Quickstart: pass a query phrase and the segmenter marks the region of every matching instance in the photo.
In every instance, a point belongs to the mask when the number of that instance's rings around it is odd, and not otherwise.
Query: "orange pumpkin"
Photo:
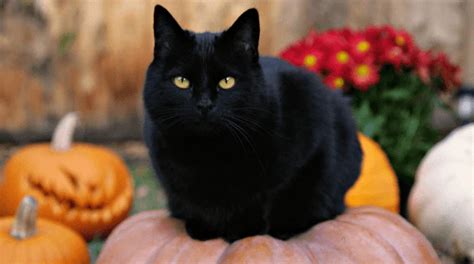
[[[0,215],[12,215],[15,211],[15,207],[25,195],[31,195],[39,201],[39,215],[46,218],[56,220],[80,232],[85,238],[90,239],[94,236],[108,233],[116,225],[126,217],[131,206],[133,188],[130,175],[122,160],[114,153],[105,148],[89,144],[75,144],[71,146],[71,142],[74,126],[77,121],[77,115],[69,114],[60,122],[53,138],[52,144],[35,144],[24,147],[12,156],[6,163],[4,169],[4,178],[0,183],[0,196],[2,200],[0,207]]]
[[[150,211],[140,213],[121,223],[112,233],[107,240],[97,260],[97,264],[118,263],[203,263],[207,264],[218,263],[365,263],[439,263],[436,253],[423,235],[402,218],[397,215],[376,207],[361,207],[349,210],[344,214],[335,219],[318,224],[308,231],[287,241],[278,240],[268,236],[257,236],[245,238],[230,244],[220,239],[209,240],[203,242],[191,239],[187,234],[181,221],[169,217],[167,211]]]
[[[394,212],[399,212],[399,190],[397,178],[385,153],[377,143],[360,133],[359,134],[359,140],[364,154],[361,169],[360,177],[346,195],[345,199],[347,207],[354,207],[367,205],[378,206]]]
[[[84,263],[89,263],[89,258],[87,246],[82,237],[74,231],[60,224],[43,219],[36,219],[37,205],[33,197],[25,197],[22,201],[18,210],[16,217],[10,217],[0,218],[0,263],[45,263],[49,264]]]

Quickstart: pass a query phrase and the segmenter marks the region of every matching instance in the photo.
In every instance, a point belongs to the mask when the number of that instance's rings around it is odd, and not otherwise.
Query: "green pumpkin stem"
[[[72,112],[65,115],[60,121],[54,131],[52,139],[51,146],[54,150],[59,151],[68,151],[71,147],[73,141],[73,137],[75,128],[78,121],[78,113]]]
[[[37,207],[37,203],[35,199],[30,196],[25,196],[22,200],[18,209],[17,210],[14,223],[10,233],[11,236],[19,240],[27,239],[32,236],[36,233]]]

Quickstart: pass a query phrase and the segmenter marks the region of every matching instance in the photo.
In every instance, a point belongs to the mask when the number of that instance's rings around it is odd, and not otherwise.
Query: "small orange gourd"
[[[0,206],[0,215],[14,215],[17,205],[25,195],[30,195],[36,198],[39,204],[39,215],[62,223],[74,229],[80,233],[87,239],[108,233],[116,225],[126,217],[131,206],[133,189],[130,175],[124,163],[116,154],[105,148],[90,144],[80,143],[72,144],[72,135],[77,119],[77,115],[72,113],[65,116],[56,129],[51,144],[34,144],[23,147],[6,162],[4,169],[4,176],[0,183],[0,195],[2,202]]]
[[[301,264],[324,263],[352,263],[356,264],[379,263],[422,263],[426,264],[439,263],[436,253],[423,235],[401,217],[388,211],[374,207],[360,207],[349,210],[335,219],[318,224],[308,231],[286,241],[279,240],[268,236],[255,236],[242,239],[230,244],[220,239],[201,241],[191,239],[186,233],[183,222],[170,217],[166,211],[150,211],[140,213],[121,223],[111,234],[107,240],[97,260],[97,264],[120,264],[163,263],[169,264],[176,263],[210,264],[217,263],[235,264],[246,263],[296,263]]]
[[[371,139],[360,133],[358,135],[363,153],[363,158],[360,176],[354,185],[347,193],[345,199],[346,205],[349,207],[354,207],[367,205],[378,206],[397,213],[399,212],[399,190],[397,178],[393,169],[386,155],[379,145]]]
[[[0,218],[0,263],[30,263],[59,264],[78,263],[76,264],[89,263],[89,258],[87,246],[84,240],[79,234],[63,225],[48,220],[36,218],[37,204],[34,198],[27,196],[22,201],[18,209],[16,217],[8,217]]]

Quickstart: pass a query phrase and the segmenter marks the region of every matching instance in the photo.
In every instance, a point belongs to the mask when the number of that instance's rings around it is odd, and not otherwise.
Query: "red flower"
[[[313,30],[311,30],[308,34],[303,40],[304,44],[309,47],[314,47],[317,43],[319,40],[319,36],[317,32]]]
[[[330,74],[332,75],[328,75],[324,80],[324,83],[331,88],[336,89],[342,89],[345,85],[345,81],[342,76],[334,75]]]
[[[367,40],[373,44],[375,44],[379,42],[383,35],[384,28],[376,26],[368,26],[363,33],[363,34],[367,39]]]
[[[430,83],[431,78],[430,77],[432,64],[433,62],[432,55],[430,51],[424,51],[417,49],[413,52],[413,54],[412,59],[414,63],[416,72],[422,81],[426,84]]]
[[[305,49],[303,42],[297,42],[281,52],[280,57],[285,60],[293,64],[298,66],[302,65],[303,50]]]
[[[377,69],[375,65],[368,63],[361,63],[355,65],[351,68],[350,75],[350,79],[354,86],[356,88],[362,91],[367,91],[370,86],[374,85],[379,82],[380,77]]]
[[[444,90],[452,89],[460,85],[460,68],[450,63],[445,54],[441,54],[434,59],[430,52],[421,50],[416,46],[411,36],[407,31],[395,29],[391,26],[371,26],[362,31],[353,31],[347,28],[327,31],[319,34],[312,31],[304,38],[282,52],[281,57],[291,63],[322,75],[326,84],[332,88],[351,87],[364,91],[378,82],[380,78],[379,69],[385,65],[391,65],[398,69],[402,69],[416,72],[424,83],[429,84],[433,77],[439,77],[443,82]]]
[[[337,49],[335,50],[330,52],[327,57],[325,65],[325,69],[328,70],[330,74],[334,74],[343,76],[347,73],[350,68],[352,64],[352,59],[350,55],[346,50],[342,49]]]
[[[460,86],[461,82],[461,71],[459,67],[450,63],[448,58],[445,53],[440,53],[433,61],[432,67],[431,71],[432,71],[434,76],[439,76],[442,78],[443,84],[442,90],[448,91],[456,88]]]
[[[409,50],[413,48],[413,42],[412,38],[408,32],[401,30],[399,31],[394,31],[390,34],[394,34],[393,35],[389,37],[391,37],[396,45],[404,49],[405,50]]]
[[[349,40],[349,52],[351,56],[354,60],[359,61],[367,59],[369,57],[373,58],[374,54],[374,45],[363,35],[359,33],[352,36]]]
[[[322,49],[317,46],[320,41],[320,37],[315,31],[311,31],[305,38],[292,45],[283,51],[280,55],[280,57],[297,66],[304,67],[308,69],[313,72],[318,73],[321,69],[323,65],[324,57],[325,53]]]
[[[383,64],[385,63],[394,65],[398,69],[402,66],[411,66],[414,64],[412,59],[415,48],[413,41],[410,35],[405,31],[397,31],[393,28],[389,26],[385,26],[381,31],[381,35],[379,39],[379,61]]]
[[[379,62],[382,64],[392,64],[395,68],[399,69],[401,67],[403,60],[404,62],[403,56],[404,58],[403,50],[399,47],[394,45],[386,44],[381,44],[383,45],[380,52],[379,58]]]
[[[304,56],[303,61],[303,65],[311,71],[316,72],[320,72],[321,68],[323,64],[324,53],[321,51],[316,49],[312,49],[308,51],[308,53]]]
[[[400,30],[402,31],[397,31],[394,37],[394,41],[396,45],[397,46],[401,48],[403,52],[402,60],[402,64],[406,66],[411,66],[415,63],[411,60],[412,56],[412,55],[416,48],[413,42],[413,40],[411,36],[406,31]]]

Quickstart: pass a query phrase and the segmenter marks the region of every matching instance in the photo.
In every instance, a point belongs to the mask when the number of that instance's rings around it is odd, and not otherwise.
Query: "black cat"
[[[257,234],[269,234],[282,240],[304,231],[317,223],[333,218],[344,210],[344,195],[359,175],[362,154],[350,108],[341,95],[326,88],[315,74],[292,66],[276,58],[258,56],[259,21],[257,9],[249,9],[227,30],[221,33],[194,33],[182,29],[165,8],[156,5],[154,12],[154,31],[155,41],[154,58],[148,69],[144,91],[145,117],[145,138],[156,173],[165,189],[171,215],[185,221],[187,231],[192,238],[203,240],[220,237],[230,241]]]

